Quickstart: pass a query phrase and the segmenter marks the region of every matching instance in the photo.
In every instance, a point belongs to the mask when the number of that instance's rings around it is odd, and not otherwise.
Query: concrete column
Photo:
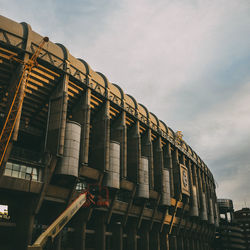
[[[105,214],[100,213],[100,214],[97,215],[96,228],[96,232],[95,230],[96,236],[95,234],[96,242],[96,250],[106,250],[106,227],[105,220],[106,222]]]
[[[160,250],[160,235],[159,231],[153,228],[153,229],[150,233],[150,250]]]
[[[198,250],[202,250],[202,247],[201,247],[199,238],[197,236],[196,241],[196,249]]]
[[[83,209],[81,209],[78,213],[76,219],[76,223],[74,227],[75,229],[74,236],[74,250],[85,250],[86,248],[86,228],[88,216],[88,212],[87,212]]]
[[[196,250],[195,245],[194,239],[192,233],[190,236],[190,249],[192,250]]]
[[[180,163],[179,158],[179,151],[176,147],[174,150],[173,159],[173,163],[175,168],[176,166],[177,165]]]
[[[225,213],[223,214],[225,214],[225,218],[228,223],[228,218],[229,220],[227,212]]]
[[[149,239],[150,241],[149,235],[149,231],[147,229],[143,229],[142,231],[141,229],[140,236],[141,238],[140,243],[139,250],[149,250]]]
[[[205,171],[205,167],[203,163],[202,166],[203,171],[201,173],[202,180],[203,184],[203,188],[205,196],[206,203],[205,206],[206,206],[205,209],[207,213],[207,217],[208,217],[209,209],[209,202],[210,204],[209,197],[208,188],[206,180],[206,175],[204,171]]]
[[[31,243],[33,230],[35,214],[34,213],[35,204],[34,203],[34,196],[33,199],[28,198],[20,200],[16,206],[16,211],[15,213],[17,217],[16,218],[16,236],[14,237],[14,241],[15,249],[22,250],[26,250],[29,243],[30,245]]]
[[[197,228],[193,235],[194,247],[195,250],[199,250],[199,239],[198,241],[199,238],[198,231]]]
[[[127,226],[127,245],[129,250],[137,250],[137,226],[136,221],[130,221]]]
[[[193,233],[192,236],[192,250],[198,250],[197,245],[197,239],[195,235]],[[195,233],[196,233],[196,232],[195,231]]]
[[[180,163],[186,166],[186,162],[185,155],[182,153],[180,153],[180,155],[179,159]]]
[[[183,238],[181,234],[179,234],[177,238],[177,246],[178,250],[186,250],[184,247],[184,243]]]
[[[160,235],[160,242],[161,240],[160,249],[163,250],[170,250],[169,245],[169,237],[167,233],[167,227],[165,226],[161,234]]]
[[[189,250],[189,248],[187,244],[187,240],[185,234],[185,232],[182,237],[183,239],[183,249],[188,250]]]
[[[174,183],[173,168],[172,155],[171,151],[171,147],[170,143],[167,143],[166,147],[164,149],[164,167],[168,169],[169,169],[170,173],[170,189],[171,197],[174,197],[175,193],[174,187]]]
[[[112,123],[111,134],[111,139],[120,143],[120,170],[121,178],[126,178],[127,176],[127,135],[126,116],[126,112],[124,111],[122,111],[120,115],[114,123],[113,125]]]
[[[141,139],[141,146],[142,156],[146,156],[148,158],[149,170],[149,186],[152,191],[154,188],[154,170],[153,153],[153,149],[151,135],[151,129],[148,129],[144,136]]]
[[[117,223],[112,225],[112,240],[113,244],[112,249],[117,250],[123,250],[123,228],[121,223],[119,224],[118,225]]]
[[[55,155],[63,155],[65,135],[66,126],[67,112],[68,95],[67,90],[68,92],[68,85],[69,77],[66,73],[63,77],[56,90],[53,94],[50,100],[49,106],[48,129],[46,137],[46,152],[50,152]]]
[[[137,183],[138,179],[138,173],[139,167],[141,163],[141,144],[139,128],[139,121],[136,121],[133,127],[129,129],[128,133],[127,144],[127,160],[128,170],[127,168],[128,177],[130,180],[136,183]]]
[[[207,205],[207,202],[204,203],[204,199],[203,197],[205,193],[204,190],[205,192],[204,187],[205,189],[202,177],[201,169],[198,166],[197,171],[197,172],[199,191],[200,208],[200,217],[202,220],[206,220],[207,218],[207,210],[205,206]]]
[[[181,193],[180,176],[180,172],[179,163],[180,165],[179,156],[179,150],[176,148],[175,148],[173,156],[173,165],[174,181],[174,187],[175,193],[175,197],[178,201],[180,198]]]
[[[86,224],[87,224],[86,222],[82,222],[77,229],[76,235],[77,233],[76,242],[75,240],[76,244],[75,250],[85,250],[86,248]]]
[[[197,185],[198,183],[197,188],[197,195],[199,202],[199,206],[200,204],[199,208],[200,212],[200,216],[204,209],[203,206],[202,196],[203,192],[203,187],[202,183],[203,185],[201,178],[200,170],[198,166],[196,166],[197,180],[198,180]]]
[[[55,240],[52,247],[53,250],[61,250],[62,248],[62,232],[60,232],[55,239]]]
[[[193,216],[198,216],[198,206],[197,191],[198,193],[197,186],[195,176],[193,173],[194,173],[194,169],[192,169],[192,164],[190,159],[188,159],[187,164],[187,166],[189,174],[190,192],[190,201],[191,199],[190,206],[190,215]]]
[[[81,124],[81,135],[80,154],[80,158],[79,158],[81,166],[89,164],[88,163],[89,146],[90,130],[90,122],[91,108],[90,104],[91,98],[91,91],[90,89],[86,89],[83,93],[81,97],[80,102],[78,105],[76,105],[72,113],[72,119],[80,124]]]
[[[91,131],[92,137],[92,143],[91,162],[91,166],[98,169],[102,171],[108,170],[109,168],[109,156],[110,134],[110,117],[109,113],[110,107],[110,101],[106,100],[101,109],[96,115],[93,120]]]
[[[192,165],[193,169],[193,173],[194,173],[193,177],[193,181],[196,186],[197,196],[198,208],[202,207],[201,206],[201,204],[200,195],[201,191],[198,179],[197,166],[194,164]]]
[[[171,235],[170,237],[169,235],[170,250],[178,250],[177,247],[177,240],[176,236]]]
[[[209,223],[213,225],[215,224],[215,214],[214,199],[212,190],[212,186],[210,184],[210,180],[207,175],[206,178],[207,189],[208,201],[208,205],[209,211],[208,209],[209,219]]]
[[[193,177],[192,170],[192,165],[190,160],[188,158],[187,162],[187,166],[189,174],[189,178],[190,188],[191,195],[192,193],[192,185],[194,185]]]
[[[155,179],[155,187],[158,192],[162,192],[163,186],[163,181],[162,176],[164,164],[163,166],[163,152],[162,148],[161,139],[162,138],[158,137],[155,142],[153,146],[154,160],[154,167],[155,171],[154,175]]]
[[[187,250],[191,250],[190,241],[190,239],[188,235],[185,235],[184,242],[184,249]]]
[[[204,191],[204,187],[203,183],[201,170],[200,167],[197,167],[197,174],[198,178],[199,188],[203,193]]]
[[[43,173],[42,179],[44,183],[44,184],[40,192],[40,194],[36,204],[35,213],[36,214],[38,214],[43,202],[48,187],[54,171],[58,160],[56,156],[54,155],[53,157],[52,155],[48,153],[44,153],[44,156],[43,163],[45,167]]]
[[[200,248],[201,250],[205,250],[205,242],[201,240],[200,241]]]

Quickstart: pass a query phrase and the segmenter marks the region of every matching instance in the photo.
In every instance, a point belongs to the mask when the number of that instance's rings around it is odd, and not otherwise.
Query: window
[[[81,192],[82,191],[86,189],[87,187],[86,182],[82,181],[78,182],[76,186],[76,190]]]
[[[225,214],[220,214],[220,218],[222,219],[226,219],[226,218]]]
[[[31,180],[31,179],[37,181],[38,179],[38,173],[37,168],[28,166],[21,164],[14,163],[10,162],[7,162],[4,174],[7,176],[11,176],[13,177],[20,178],[24,179]]]

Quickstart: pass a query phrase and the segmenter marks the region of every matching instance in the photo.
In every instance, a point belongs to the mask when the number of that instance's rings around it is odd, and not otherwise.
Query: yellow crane
[[[98,184],[92,184],[94,185],[89,184],[87,189],[82,191],[82,192],[66,209],[43,233],[39,236],[33,244],[28,246],[28,250],[44,250],[48,242],[53,243],[56,237],[62,230],[66,225],[79,210],[81,208],[89,208],[97,206],[98,207],[109,207],[109,195],[107,187],[102,187]],[[105,196],[103,198],[101,192],[102,188],[104,188],[106,192]],[[92,191],[96,194],[90,193],[92,187],[93,189]],[[95,191],[95,187],[99,189]]]
[[[20,94],[21,90],[20,86],[21,86],[23,81],[25,81],[25,88],[30,76],[30,74],[33,68],[37,66],[37,59],[45,43],[49,41],[48,37],[44,37],[35,52],[30,59],[26,62],[23,61],[17,58],[12,57],[10,58],[24,65],[20,79],[16,87],[13,99],[11,101],[3,127],[0,136],[0,167],[2,167],[3,160],[9,144],[12,134],[14,128],[17,120],[18,115],[21,109],[25,94],[25,92],[21,97]]]
[[[80,195],[59,217],[38,237],[38,238],[34,243],[33,245],[29,246],[28,245],[28,250],[43,250],[45,246],[49,239],[52,243],[58,234],[70,220],[81,207],[86,203],[88,203],[88,201],[92,202],[88,192],[85,192],[81,194]]]

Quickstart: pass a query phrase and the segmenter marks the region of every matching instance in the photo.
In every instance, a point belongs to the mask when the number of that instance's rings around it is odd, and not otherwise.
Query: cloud
[[[250,123],[250,118],[249,114],[250,110],[250,80],[244,84],[240,84],[239,89],[228,99],[216,104],[214,108],[199,114],[192,120],[185,123],[184,134],[187,134],[190,143],[195,150],[203,159],[212,171],[218,183],[218,196],[234,199],[235,208],[240,208],[245,200],[250,205],[250,200],[247,194],[250,189],[249,177],[250,165],[250,156],[249,152],[250,144],[250,135],[249,131]]]
[[[241,209],[243,207],[248,206],[249,208],[250,204],[249,194],[250,186],[249,181],[250,171],[249,164],[246,166],[240,166],[233,171],[232,175],[219,182],[219,187],[217,191],[217,196],[225,198],[228,198],[233,200],[235,210]]]
[[[247,175],[249,176],[249,156],[248,152],[250,139],[249,125],[250,89],[250,59],[249,55],[250,47],[250,2],[246,0],[214,0],[170,1],[162,0],[110,1],[104,0],[96,2],[87,0],[83,1],[52,1],[46,0],[39,2],[29,0],[17,1],[6,1],[0,0],[2,14],[15,20],[28,22],[36,32],[49,36],[52,41],[64,44],[75,57],[80,57],[87,61],[92,68],[105,74],[109,80],[121,86],[125,92],[132,95],[173,129],[183,131],[184,138],[209,166],[219,184],[218,193],[221,198],[230,196],[239,203],[245,199],[245,190],[249,190]]]

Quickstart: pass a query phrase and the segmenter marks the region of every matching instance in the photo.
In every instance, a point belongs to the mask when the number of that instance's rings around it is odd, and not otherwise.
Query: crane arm
[[[48,227],[46,231],[42,233],[39,237],[34,243],[33,245],[29,246],[28,245],[28,250],[43,250],[43,248],[48,240],[50,239],[53,241],[58,234],[70,220],[81,207],[86,203],[88,199],[87,198],[88,192],[85,192],[80,195],[63,213]]]
[[[18,115],[21,110],[22,104],[24,99],[25,93],[21,96],[20,95],[20,87],[22,84],[23,80],[25,80],[25,88],[26,86],[27,81],[28,82],[32,68],[36,66],[37,65],[37,61],[36,61],[45,43],[49,41],[48,37],[44,37],[42,41],[39,45],[37,49],[27,63],[22,61],[22,60],[13,57],[12,59],[20,63],[24,64],[24,67],[22,72],[21,77],[16,87],[16,89],[12,98],[10,106],[8,109],[8,111],[2,130],[0,134],[0,167],[1,167],[4,160],[5,154],[7,150],[17,119]],[[27,79],[24,78],[27,76]],[[1,169],[0,172],[1,174]]]

